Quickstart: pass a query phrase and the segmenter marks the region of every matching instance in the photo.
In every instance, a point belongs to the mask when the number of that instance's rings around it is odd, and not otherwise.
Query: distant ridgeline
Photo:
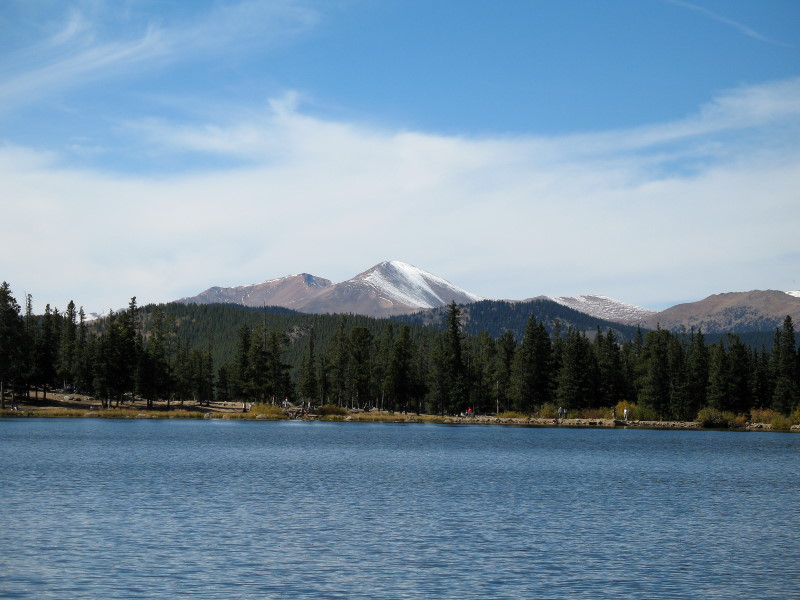
[[[517,302],[486,300],[461,306],[464,332],[469,335],[476,335],[485,330],[492,338],[498,338],[507,331],[511,331],[517,343],[522,340],[527,323],[531,317],[542,323],[551,335],[560,327],[561,333],[565,335],[569,328],[586,333],[592,340],[598,328],[604,333],[611,329],[620,343],[634,339],[637,331],[636,327],[599,319],[547,299],[537,299]],[[449,307],[439,307],[411,314],[391,318],[402,323],[443,326]]]

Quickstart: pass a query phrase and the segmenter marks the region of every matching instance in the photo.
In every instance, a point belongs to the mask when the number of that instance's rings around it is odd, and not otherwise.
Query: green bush
[[[551,403],[543,404],[539,412],[539,416],[542,418],[547,418],[549,419],[556,418],[558,415],[557,407]]]
[[[782,430],[790,430],[792,425],[792,421],[789,417],[780,416],[780,417],[773,419],[772,423],[773,429]]]

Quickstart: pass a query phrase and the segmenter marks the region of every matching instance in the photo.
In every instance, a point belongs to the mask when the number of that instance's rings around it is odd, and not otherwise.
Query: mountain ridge
[[[407,263],[395,260],[382,262],[342,282],[334,283],[328,279],[304,273],[271,279],[258,284],[229,287],[214,286],[195,296],[183,298],[174,302],[185,304],[236,304],[253,307],[276,306],[313,314],[337,313],[362,315],[381,318],[402,315],[443,307],[453,301],[462,306],[489,300],[460,288],[443,278]],[[539,296],[521,300],[506,300],[513,303],[544,299],[604,321],[648,329],[662,328],[677,330],[694,328],[709,333],[766,331],[779,327],[787,315],[800,322],[800,291],[752,290],[748,292],[728,292],[712,295],[702,300],[679,304],[661,311],[655,311],[601,295],[591,294],[576,296]]]
[[[442,278],[407,263],[399,261],[384,261],[341,283],[307,274],[293,275],[269,280],[259,284],[226,288],[215,286],[193,297],[185,297],[175,302],[185,304],[233,303],[248,306],[279,306],[313,314],[336,313],[351,313],[377,317],[387,317],[448,304],[453,301],[460,304],[483,300],[480,296],[470,293]]]

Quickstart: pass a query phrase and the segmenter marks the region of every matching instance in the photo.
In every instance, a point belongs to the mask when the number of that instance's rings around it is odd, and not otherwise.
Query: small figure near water
[[[625,421],[627,421],[629,412],[628,408],[625,408],[623,412],[623,417]]]

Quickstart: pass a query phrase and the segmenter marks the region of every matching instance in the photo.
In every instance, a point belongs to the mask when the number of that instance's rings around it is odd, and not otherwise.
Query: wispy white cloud
[[[748,26],[703,7],[683,0],[662,0],[668,3],[698,12],[714,20],[730,26],[736,29],[745,35],[754,39],[771,44],[786,47],[791,47],[791,45],[771,38],[762,34]]]
[[[59,167],[58,157],[18,147],[0,148],[0,177],[5,185],[4,218],[11,223],[35,223],[37,244],[30,245],[30,231],[16,227],[4,234],[4,245],[26,251],[0,255],[0,272],[15,286],[22,282],[37,299],[64,306],[70,297],[92,310],[123,306],[133,294],[143,301],[164,301],[196,293],[212,285],[237,285],[305,271],[340,281],[383,259],[400,259],[419,265],[487,297],[523,298],[543,294],[602,293],[643,305],[700,298],[710,293],[765,287],[792,287],[791,274],[797,272],[796,233],[800,218],[800,147],[790,139],[800,120],[793,106],[799,82],[789,80],[724,93],[698,114],[676,123],[583,136],[470,138],[385,129],[309,116],[292,95],[266,105],[261,113],[188,127],[164,121],[143,123],[129,131],[132,141],[164,154],[207,153],[243,159],[237,167],[159,176],[119,175]],[[772,133],[733,143],[742,128]],[[664,167],[679,158],[693,164],[688,172]],[[32,289],[33,272],[45,288]]]
[[[163,54],[168,50],[168,45],[157,30],[150,29],[140,38],[127,42],[116,42],[93,45],[84,50],[79,50],[65,57],[59,57],[29,70],[0,80],[0,106],[24,102],[39,93],[69,85],[74,85],[102,71],[122,68]]]
[[[319,14],[299,3],[278,0],[271,2],[247,1],[222,5],[212,10],[188,14],[186,18],[176,22],[145,21],[126,23],[124,28],[117,27],[115,9],[98,2],[93,14],[74,8],[64,14],[57,30],[48,37],[9,51],[0,64],[0,108],[30,102],[32,97],[92,81],[102,81],[108,85],[121,76],[131,77],[134,66],[161,67],[201,57],[205,60],[260,48],[266,50],[286,42],[314,28],[319,21]]]

